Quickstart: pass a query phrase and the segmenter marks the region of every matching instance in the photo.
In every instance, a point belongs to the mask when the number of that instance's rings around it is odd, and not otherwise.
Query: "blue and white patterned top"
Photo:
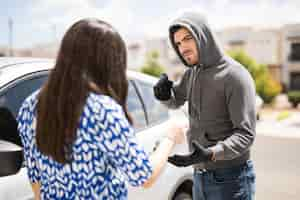
[[[90,93],[87,100],[80,118],[80,123],[77,132],[77,137],[73,145],[72,163],[66,164],[62,164],[55,161],[52,158],[42,154],[37,148],[35,137],[35,109],[37,102],[37,91],[25,100],[19,111],[18,118],[18,127],[24,147],[24,153],[25,161],[28,171],[28,175],[31,182],[39,182],[41,185],[41,199],[122,199],[127,199],[127,182],[134,186],[142,185],[152,174],[152,169],[148,157],[142,147],[138,145],[132,127],[128,122],[121,107],[111,98],[107,96]]]

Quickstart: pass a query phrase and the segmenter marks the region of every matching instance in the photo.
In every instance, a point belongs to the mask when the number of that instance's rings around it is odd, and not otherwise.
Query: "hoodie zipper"
[[[197,70],[195,82],[195,84],[198,77],[199,89],[199,110],[197,110],[198,112],[198,118],[200,121],[200,116],[202,109],[202,77],[203,69],[203,65],[201,66],[199,66]]]
[[[193,70],[194,71],[192,79],[191,93],[190,94],[192,102],[191,103],[196,114],[196,118],[199,120],[200,120],[200,116],[202,104],[202,94],[201,77],[202,66],[195,66]],[[197,80],[198,78],[199,84],[199,102],[194,101],[197,100],[193,94],[195,90]],[[199,104],[199,105],[197,104],[198,102]]]

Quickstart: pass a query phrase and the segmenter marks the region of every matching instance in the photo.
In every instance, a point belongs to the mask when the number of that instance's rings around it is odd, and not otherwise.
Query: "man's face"
[[[199,61],[198,53],[197,48],[196,41],[192,35],[187,29],[182,27],[183,28],[178,29],[174,34],[174,42],[179,51],[181,55],[189,65],[194,65],[198,63]]]

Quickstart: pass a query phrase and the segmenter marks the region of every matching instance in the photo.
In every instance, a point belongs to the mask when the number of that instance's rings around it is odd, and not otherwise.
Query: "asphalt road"
[[[252,150],[252,157],[254,161],[256,172],[256,200],[300,200],[300,139],[292,138],[287,138],[267,136],[263,136],[258,134]]]

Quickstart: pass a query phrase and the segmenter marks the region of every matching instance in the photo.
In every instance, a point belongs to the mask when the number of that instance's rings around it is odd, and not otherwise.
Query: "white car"
[[[256,119],[259,120],[260,120],[260,110],[261,110],[264,103],[263,99],[258,95],[256,95]]]
[[[0,111],[0,200],[22,200],[33,199],[33,194],[27,176],[26,168],[22,167],[16,174],[9,175],[5,171],[3,163],[8,162],[6,148],[4,141],[20,144],[16,127],[14,119],[22,102],[27,96],[40,87],[47,79],[49,72],[54,65],[54,61],[49,59],[13,58],[0,58],[0,108],[9,111],[13,120],[9,119],[7,115]],[[153,152],[165,134],[166,126],[169,119],[175,117],[181,120],[187,120],[182,110],[178,110],[172,111],[161,105],[153,96],[153,86],[158,79],[136,72],[128,71],[128,76],[130,80],[128,102],[128,108],[134,120],[139,142],[142,143],[146,151],[150,154]],[[156,183],[149,189],[135,188],[129,187],[129,199],[143,200],[152,199],[164,200],[169,199],[181,200],[186,199],[192,199],[192,187],[193,183],[192,176],[193,171],[191,167],[185,168],[177,168],[168,163]],[[187,152],[187,144],[181,144],[175,148],[174,153],[181,153],[183,154]]]

